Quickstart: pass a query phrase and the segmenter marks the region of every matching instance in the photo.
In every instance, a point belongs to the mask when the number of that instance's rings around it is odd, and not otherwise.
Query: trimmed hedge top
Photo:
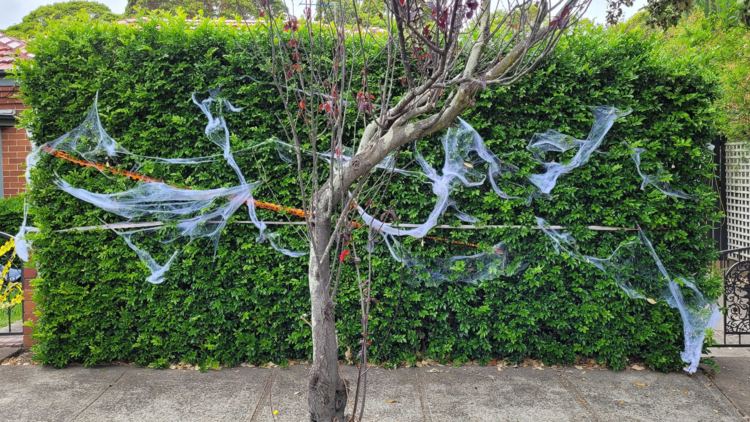
[[[487,186],[460,190],[453,195],[462,210],[489,224],[535,226],[534,215],[570,229],[584,254],[606,257],[630,234],[626,232],[593,232],[588,225],[652,228],[648,234],[665,265],[676,275],[692,275],[708,297],[717,297],[721,283],[707,274],[708,262],[716,256],[708,232],[716,216],[714,191],[704,182],[713,175],[712,155],[706,147],[712,138],[711,120],[716,89],[713,77],[677,58],[659,57],[654,40],[639,33],[623,33],[582,26],[530,75],[513,86],[484,91],[465,118],[484,138],[487,146],[529,175],[539,170],[526,147],[532,134],[551,128],[582,139],[593,123],[589,105],[611,104],[634,112],[614,125],[600,152],[582,167],[559,180],[551,201],[502,200]],[[135,182],[44,156],[32,177],[33,217],[40,230],[34,244],[38,271],[35,298],[42,315],[36,326],[37,353],[41,362],[59,367],[76,360],[88,365],[119,359],[160,366],[181,360],[205,364],[309,358],[311,347],[310,327],[299,317],[309,312],[306,259],[291,259],[254,240],[258,233],[251,225],[229,224],[215,254],[208,240],[187,244],[162,285],[147,284],[145,267],[121,239],[107,231],[58,233],[54,230],[118,221],[116,217],[58,191],[50,182],[58,175],[74,186],[111,194],[133,186]],[[652,367],[669,371],[681,367],[682,326],[677,310],[630,299],[594,267],[557,254],[543,234],[531,229],[487,229],[483,230],[436,230],[438,237],[489,245],[503,241],[519,254],[530,258],[531,266],[519,275],[470,285],[449,283],[436,287],[408,286],[403,269],[379,246],[373,258],[375,303],[370,322],[375,357],[391,364],[423,358],[458,362],[475,359],[539,357],[550,363],[571,363],[577,355],[588,355],[621,369],[629,357],[642,357]],[[223,95],[244,112],[227,115],[234,150],[241,151],[284,133],[278,122],[283,108],[273,87],[237,77],[246,74],[265,81],[259,62],[243,49],[250,44],[248,31],[205,22],[192,29],[179,17],[132,27],[82,20],[55,24],[34,44],[35,61],[21,63],[18,72],[27,105],[25,123],[39,144],[51,140],[79,125],[98,91],[102,121],[109,134],[134,153],[173,158],[216,154],[215,146],[203,135],[204,117],[191,101],[191,94],[222,86]],[[236,154],[248,180],[265,180],[254,197],[288,206],[299,207],[296,176],[269,145]],[[145,165],[138,171],[174,184],[208,189],[236,184],[231,168],[220,162],[195,166]],[[436,200],[428,187],[396,177],[385,201],[404,222],[423,222]],[[359,339],[359,298],[351,268],[345,268],[336,308],[339,340],[354,350]],[[673,185],[697,196],[697,201],[675,200],[648,186],[644,192],[626,144],[645,148],[643,171],[669,170]],[[403,243],[424,258],[473,253],[460,246],[411,239]],[[431,163],[443,161],[438,138],[421,140],[417,146]],[[307,248],[294,227],[279,229],[295,249]],[[172,251],[159,244],[157,235],[148,248],[164,260]],[[258,214],[267,221],[287,218],[263,209]],[[369,76],[374,82],[386,63],[375,62]],[[399,162],[405,165],[413,158],[411,151],[402,150]],[[457,221],[448,214],[442,222]]]

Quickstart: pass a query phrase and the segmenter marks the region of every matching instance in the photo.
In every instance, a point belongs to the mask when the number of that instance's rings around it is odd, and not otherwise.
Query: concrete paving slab
[[[251,421],[256,422],[297,422],[309,419],[307,400],[307,385],[309,365],[297,365],[289,367],[273,369],[273,375],[263,397],[254,410]],[[272,413],[278,411],[276,415]]]
[[[362,421],[381,422],[425,422],[425,416],[420,398],[420,389],[418,385],[416,368],[406,368],[391,370],[373,367],[367,373],[367,386],[364,417]],[[354,400],[353,394],[356,387],[357,373],[357,367],[342,367],[342,371],[352,383],[350,395],[350,406]],[[347,412],[351,414],[351,406]]]
[[[0,362],[10,357],[14,356],[23,350],[21,347],[0,347]]]
[[[385,370],[381,368],[371,368],[367,374],[367,396],[363,421],[382,422],[423,422],[424,420],[414,369]],[[266,394],[255,415],[253,422],[297,422],[309,419],[307,400],[309,365],[297,365],[285,368],[275,368],[272,386]],[[342,366],[341,370],[350,382],[350,395],[346,413],[351,415],[357,376],[357,368],[352,366]],[[274,415],[273,410],[279,411]]]
[[[539,371],[528,368],[504,368],[501,373],[494,367],[469,366],[460,368],[450,367],[425,367],[417,369],[427,420],[435,422],[453,421],[585,421],[594,419],[578,399],[572,396],[560,382],[559,376],[551,369]]]
[[[0,336],[0,347],[23,347],[23,337],[22,333],[23,329],[22,320],[12,324],[10,332],[19,333],[18,335],[4,335]],[[0,330],[4,333],[8,333],[9,332],[7,327],[5,327]]]
[[[114,385],[82,413],[75,421],[230,421],[249,420],[262,395],[264,388],[272,370],[255,368],[226,368],[219,371],[210,370],[203,374],[198,371],[166,370],[156,370],[145,368],[132,368]]]
[[[723,348],[711,348],[707,354],[703,354],[702,357],[708,358],[725,357],[743,357],[750,360],[750,347],[725,347]]]
[[[721,369],[715,375],[713,379],[714,383],[724,394],[739,410],[747,420],[750,420],[750,359],[738,357],[718,357],[714,359]]]
[[[0,366],[0,379],[3,386],[0,390],[0,420],[25,422],[42,421],[66,421],[74,417],[96,399],[122,376],[128,367],[118,366],[96,368],[71,367],[59,370],[54,368],[31,365],[27,366]]]
[[[747,408],[747,359],[719,361],[722,370],[713,381],[701,373],[690,377],[680,373],[664,374],[647,371],[602,371],[567,368],[536,370],[529,368],[504,368],[501,373],[494,367],[430,367],[389,370],[374,367],[368,375],[368,397],[364,421],[382,422],[501,421],[611,421],[632,420],[738,422],[744,420],[722,391],[738,405]],[[196,371],[158,370],[120,366],[93,368],[72,367],[62,370],[30,366],[0,366],[0,381],[15,388],[0,390],[1,421],[223,421],[229,421],[295,422],[307,420],[307,365],[270,369],[246,368],[227,368],[202,374]],[[342,365],[342,370],[351,381],[356,380],[356,368]]]
[[[744,420],[732,405],[726,399],[710,379],[698,372],[691,377],[683,373],[661,373],[649,371],[620,371],[574,370],[557,370],[562,379],[569,384],[573,391],[579,394],[593,410],[597,418],[603,421],[614,421],[633,420],[674,422],[697,421],[736,422]]]

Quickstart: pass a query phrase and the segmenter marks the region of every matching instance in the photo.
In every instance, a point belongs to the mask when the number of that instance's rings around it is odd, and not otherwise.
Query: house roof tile
[[[32,58],[35,56],[25,50],[27,44],[25,41],[8,36],[0,32],[0,71],[9,70],[13,68],[13,63],[17,57],[26,58]]]

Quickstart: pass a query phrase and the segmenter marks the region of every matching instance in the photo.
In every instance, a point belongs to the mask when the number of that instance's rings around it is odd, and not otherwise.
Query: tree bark
[[[345,422],[346,392],[345,384],[339,374],[338,365],[338,342],[335,329],[334,306],[330,282],[330,254],[324,253],[331,236],[331,217],[327,210],[326,201],[319,198],[312,201],[311,214],[313,234],[310,246],[309,275],[309,285],[311,300],[312,335],[313,345],[313,362],[309,378],[308,406],[309,406],[311,422]]]

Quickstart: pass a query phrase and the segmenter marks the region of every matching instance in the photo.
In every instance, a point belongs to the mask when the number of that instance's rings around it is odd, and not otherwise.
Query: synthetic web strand
[[[360,206],[356,207],[360,216],[373,233],[383,236],[393,258],[410,268],[431,272],[431,280],[440,281],[453,278],[445,275],[447,269],[456,267],[450,259],[435,269],[428,271],[421,261],[408,255],[394,236],[407,236],[422,238],[437,225],[439,217],[450,207],[456,208],[456,218],[472,224],[479,220],[459,210],[450,196],[454,190],[460,187],[475,187],[483,184],[488,178],[494,191],[501,197],[507,199],[514,198],[503,191],[495,180],[518,171],[516,167],[506,163],[486,147],[481,137],[468,123],[459,118],[459,127],[450,129],[441,140],[445,156],[441,175],[417,152],[416,159],[431,184],[433,193],[437,196],[437,202],[424,223],[411,229],[396,228],[370,215]],[[548,197],[560,176],[570,172],[586,163],[593,152],[601,145],[606,134],[612,126],[615,120],[628,114],[613,107],[593,107],[594,123],[586,140],[577,140],[554,131],[534,135],[528,149],[536,150],[538,159],[547,167],[547,173],[531,175],[529,181],[536,186],[529,197]],[[542,162],[540,152],[556,151],[561,152],[578,147],[578,151],[571,161],[566,164]],[[507,264],[507,254],[493,259]],[[455,257],[461,262],[469,257]],[[504,249],[497,244],[494,251]],[[471,279],[476,281],[484,277],[480,276]]]
[[[292,251],[281,246],[280,236],[267,232],[265,224],[256,215],[252,192],[261,182],[248,183],[237,165],[231,152],[229,131],[221,109],[237,112],[242,110],[232,106],[227,100],[217,99],[220,91],[211,89],[209,97],[199,102],[194,96],[193,101],[209,119],[205,129],[206,136],[222,150],[221,156],[202,157],[197,159],[164,159],[131,154],[108,135],[101,125],[96,102],[82,124],[71,132],[36,149],[27,159],[28,173],[36,165],[43,150],[79,155],[95,167],[95,159],[108,161],[124,156],[171,164],[198,164],[215,160],[222,156],[235,172],[241,184],[233,187],[207,190],[183,189],[152,180],[126,191],[112,194],[101,194],[74,187],[64,180],[58,180],[54,182],[61,190],[102,209],[133,221],[149,218],[171,223],[163,227],[151,227],[123,232],[116,231],[137,254],[152,273],[147,280],[152,283],[161,283],[179,251],[175,251],[165,265],[160,264],[144,249],[136,244],[135,238],[159,231],[164,244],[170,244],[181,238],[191,241],[198,238],[207,237],[213,241],[215,254],[221,231],[226,225],[229,219],[243,204],[247,204],[250,220],[259,230],[258,242],[268,241],[278,251],[291,257],[298,257],[306,253]],[[23,235],[26,230],[25,225],[19,231],[22,247],[27,247]],[[211,108],[215,104],[219,112],[213,113]]]
[[[513,255],[503,243],[495,244],[491,251],[465,256],[454,256],[447,258],[436,258],[429,261],[415,257],[404,249],[394,236],[387,236],[382,236],[392,257],[410,270],[412,278],[408,279],[409,283],[413,285],[423,282],[429,287],[436,286],[444,282],[462,282],[476,285],[479,281],[495,279],[502,276],[510,277],[524,270],[529,265],[518,258],[513,260]]]
[[[334,173],[343,163],[349,162],[354,154],[352,148],[345,146],[335,151],[329,150],[319,153],[315,153],[305,150],[300,150],[301,154],[309,156],[315,155],[330,165],[332,161]],[[406,170],[396,167],[395,152],[392,152],[372,169],[379,169],[400,174],[407,176],[419,176],[420,173]],[[297,165],[295,147],[292,145],[277,139],[271,139],[270,142],[276,143],[276,148],[279,156],[285,163]]]
[[[681,190],[672,189],[668,181],[672,177],[660,166],[656,175],[647,175],[642,172],[641,167],[641,156],[646,150],[642,148],[634,148],[631,157],[636,165],[637,172],[643,180],[641,186],[641,190],[645,190],[645,187],[649,184],[666,195],[684,199],[692,199],[696,197],[695,195],[688,194]]]
[[[517,168],[504,162],[484,145],[482,138],[468,123],[460,119],[458,128],[450,128],[442,140],[445,157],[441,176],[421,155],[417,154],[417,161],[422,168],[424,174],[431,182],[433,192],[439,199],[425,222],[418,227],[409,230],[397,229],[368,214],[362,207],[358,207],[358,211],[365,224],[380,234],[394,236],[424,237],[437,223],[439,217],[451,206],[456,207],[450,196],[453,191],[459,187],[475,187],[483,184],[485,179],[489,179],[493,188],[498,195],[505,199],[513,198],[505,193],[496,183],[496,179],[508,174],[517,172]],[[613,107],[600,106],[593,109],[595,120],[587,140],[577,140],[554,131],[534,135],[527,148],[538,151],[554,151],[563,152],[575,147],[580,149],[568,164],[542,162],[547,169],[547,173],[531,175],[528,179],[538,187],[539,193],[546,195],[553,189],[559,177],[574,170],[587,162],[590,156],[602,143],[605,135],[612,126],[615,120],[628,114]],[[472,223],[478,220],[457,210],[457,217],[463,221]],[[486,167],[487,177],[478,171]],[[479,160],[473,158],[475,153]]]
[[[535,152],[536,157],[546,169],[546,173],[530,175],[529,180],[544,194],[549,194],[556,185],[557,179],[561,176],[568,173],[586,163],[590,157],[599,147],[603,143],[604,138],[616,119],[626,116],[631,113],[631,109],[624,112],[613,107],[599,106],[593,109],[595,121],[586,140],[579,140],[552,130],[542,133],[535,134],[527,148]],[[573,148],[579,149],[569,162],[565,164],[554,162],[543,162],[540,153],[547,152],[564,152]]]
[[[589,263],[613,278],[618,285],[632,298],[646,299],[651,304],[658,302],[651,297],[657,297],[664,301],[671,307],[679,310],[683,322],[684,338],[684,350],[681,354],[682,359],[687,365],[684,370],[693,374],[698,367],[706,330],[716,325],[721,317],[718,305],[705,299],[692,280],[684,277],[671,277],[657,255],[651,243],[642,230],[638,231],[639,237],[622,243],[608,258],[602,259],[581,254],[576,251],[575,240],[571,235],[552,230],[544,219],[537,218],[538,225],[551,240],[556,251],[565,253],[572,258]]]

